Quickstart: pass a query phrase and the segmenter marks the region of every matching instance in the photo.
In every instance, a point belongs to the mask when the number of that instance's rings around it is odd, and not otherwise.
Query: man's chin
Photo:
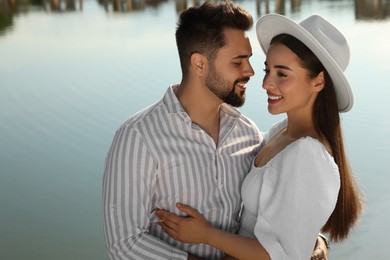
[[[232,99],[225,101],[228,105],[229,104],[234,107],[239,107],[243,106],[243,105],[245,102],[245,96],[237,97],[237,96],[233,99]]]

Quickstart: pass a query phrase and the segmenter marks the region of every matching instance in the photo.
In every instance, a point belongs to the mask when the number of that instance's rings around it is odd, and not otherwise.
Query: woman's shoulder
[[[268,142],[272,137],[283,129],[287,127],[287,119],[283,119],[275,123],[269,128],[267,132],[264,133],[264,136],[265,142]]]
[[[309,136],[305,136],[298,139],[290,145],[294,146],[296,147],[294,148],[307,153],[317,153],[319,152],[324,153],[327,155],[331,156],[324,144],[319,140],[315,138]]]
[[[289,156],[294,158],[294,161],[300,162],[303,164],[307,163],[313,166],[316,166],[320,168],[324,167],[328,167],[328,169],[334,171],[334,170],[338,172],[338,167],[334,160],[333,156],[329,153],[325,145],[317,139],[307,136],[299,139],[294,142],[288,146],[289,152],[288,151]]]

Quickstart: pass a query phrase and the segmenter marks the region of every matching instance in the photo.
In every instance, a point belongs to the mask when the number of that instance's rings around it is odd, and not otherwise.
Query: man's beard
[[[243,105],[245,101],[245,91],[241,91],[238,95],[235,91],[235,85],[239,82],[245,81],[249,81],[249,78],[244,78],[238,79],[234,82],[232,87],[229,92],[229,87],[227,82],[216,72],[215,67],[213,63],[210,64],[210,69],[206,78],[206,86],[219,98],[224,102],[230,105],[235,107],[239,107]]]

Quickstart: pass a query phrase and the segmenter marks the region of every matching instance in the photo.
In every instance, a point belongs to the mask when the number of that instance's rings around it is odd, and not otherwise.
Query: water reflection
[[[157,7],[162,3],[166,2],[168,0],[97,0],[104,8],[108,12],[112,11],[115,12],[126,12],[141,11],[146,9],[148,6]],[[290,7],[293,12],[299,12],[303,0],[288,0],[290,1],[282,0],[256,0],[255,2],[257,14],[260,15],[272,12],[280,13],[281,14],[285,14],[286,10],[286,2],[290,2]],[[175,0],[176,13],[179,13],[191,6],[198,6],[205,2],[204,0]],[[246,0],[237,0],[236,3],[244,2]],[[218,0],[211,0],[211,2],[218,2]],[[270,9],[272,5],[275,9]]]
[[[0,36],[4,35],[13,28],[13,16],[27,13],[31,11],[42,10],[48,12],[67,12],[82,11],[83,7],[83,0],[0,0]]]
[[[43,8],[47,11],[58,12],[71,12],[79,10],[81,11],[83,7],[83,0],[41,0]]]
[[[357,20],[380,20],[384,19],[388,17],[390,13],[390,1],[388,0],[355,0],[355,16]]]
[[[0,0],[0,34],[5,31],[5,28],[12,26],[13,21],[12,16],[16,14],[23,13],[35,10],[43,10],[47,12],[67,12],[82,11],[83,7],[83,0]],[[390,16],[390,0],[349,0],[353,3],[355,10],[355,16],[357,20],[384,19]],[[137,11],[142,11],[149,7],[156,8],[170,0],[96,0],[103,9],[107,12],[114,12],[129,13]],[[300,12],[302,5],[307,4],[307,0],[257,0],[253,2],[255,6],[256,13],[259,17],[264,14],[272,12],[285,14],[289,11],[293,13]],[[191,6],[200,6],[205,0],[175,0],[176,13],[179,13]],[[244,2],[246,0],[237,0],[236,3]],[[344,0],[334,0],[333,2],[341,2]],[[211,0],[211,2],[217,2],[220,0]]]
[[[156,8],[161,4],[168,1],[169,0],[97,0],[100,5],[103,6],[107,13],[111,11],[116,12],[126,12],[141,11],[145,10],[148,6]]]
[[[0,37],[4,35],[7,31],[8,29],[12,28],[13,24],[13,15],[10,13],[6,12],[2,12],[1,6],[0,8]]]
[[[44,10],[50,12],[72,11],[81,10],[83,5],[83,0],[0,0],[0,13],[6,13],[17,14],[22,12],[26,12],[34,10]]]

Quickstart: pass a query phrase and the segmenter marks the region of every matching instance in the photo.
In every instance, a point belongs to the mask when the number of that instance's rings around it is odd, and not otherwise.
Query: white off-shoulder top
[[[335,207],[340,186],[340,180],[338,168],[333,158],[319,141],[310,137],[303,137],[289,145],[274,157],[265,165],[261,167],[256,167],[252,163],[252,168],[243,183],[241,191],[244,206],[241,218],[241,226],[238,234],[251,237],[256,237],[269,254],[272,259],[280,260],[284,259],[309,260],[315,245],[316,239],[321,228],[325,224]],[[285,121],[274,125],[265,136],[265,143],[269,140],[286,125]]]

